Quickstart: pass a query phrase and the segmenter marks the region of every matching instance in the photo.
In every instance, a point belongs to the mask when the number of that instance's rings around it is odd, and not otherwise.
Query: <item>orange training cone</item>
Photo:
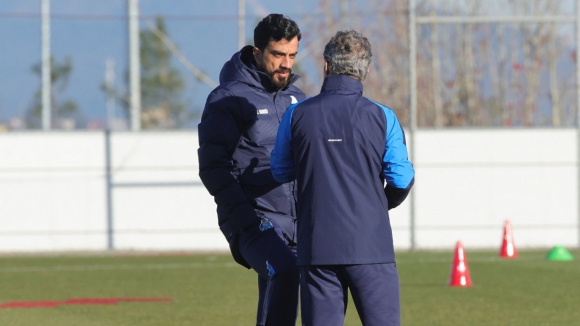
[[[459,240],[456,245],[454,258],[449,285],[450,286],[468,287],[472,285],[468,266],[467,261],[462,243]]]
[[[504,226],[502,246],[500,252],[500,258],[517,258],[518,255],[514,243],[512,230],[510,222],[506,220]]]

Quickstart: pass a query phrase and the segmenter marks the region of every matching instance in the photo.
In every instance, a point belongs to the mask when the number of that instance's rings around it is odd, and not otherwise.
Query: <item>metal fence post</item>
[[[138,0],[128,0],[129,41],[129,51],[130,73],[130,101],[131,123],[131,130],[138,131],[141,129],[141,101],[140,68],[141,66],[139,48],[140,50],[139,27],[139,15]]]
[[[42,55],[41,64],[41,72],[42,88],[41,92],[42,102],[42,128],[45,132],[51,129],[51,91],[52,87],[51,78],[51,60],[50,37],[50,0],[42,0],[41,5],[41,57]]]
[[[111,130],[107,127],[104,132],[105,138],[105,179],[106,201],[106,214],[107,236],[107,249],[111,250],[114,249],[114,238],[113,215],[113,205],[112,192],[113,188],[112,179],[112,172],[111,165],[112,167],[111,156]]]

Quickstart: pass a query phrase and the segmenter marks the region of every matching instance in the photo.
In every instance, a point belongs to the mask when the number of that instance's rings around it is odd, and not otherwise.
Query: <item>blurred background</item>
[[[374,52],[373,72],[365,85],[365,95],[392,107],[407,126],[410,122],[410,70],[417,71],[417,127],[573,127],[577,119],[575,5],[574,0],[416,0],[412,12],[417,18],[413,27],[416,31],[410,36],[410,1],[399,0],[269,1],[265,0],[165,1],[143,0],[106,0],[97,2],[77,0],[3,0],[0,15],[0,39],[5,46],[0,53],[0,130],[42,129],[42,51],[50,57],[45,63],[51,67],[50,129],[104,129],[108,119],[113,129],[129,129],[131,124],[130,61],[134,60],[140,76],[140,122],[142,129],[196,129],[207,94],[216,85],[221,67],[242,45],[252,43],[253,28],[260,19],[272,12],[283,13],[297,21],[303,33],[295,72],[302,76],[299,85],[310,95],[316,94],[321,86],[321,52],[325,43],[339,29],[356,29],[371,38]],[[133,32],[138,38],[134,55],[130,56],[130,6],[136,21]],[[411,68],[409,57],[411,42],[416,45],[416,61]],[[47,7],[43,25],[43,2]]]
[[[405,128],[411,157],[417,172],[417,182],[407,202],[391,214],[397,248],[450,248],[461,238],[467,246],[491,247],[500,242],[503,222],[511,219],[520,246],[580,245],[579,84],[577,55],[580,19],[577,1],[571,0],[224,0],[202,1],[178,0],[1,0],[0,26],[0,146],[0,250],[185,249],[228,249],[215,221],[215,205],[197,177],[197,127],[207,95],[217,85],[221,65],[245,44],[251,44],[255,24],[269,13],[283,13],[297,22],[303,34],[294,71],[303,77],[296,83],[310,96],[317,94],[322,84],[322,50],[336,30],[354,29],[369,37],[374,51],[371,73],[364,84],[364,95],[393,108]]]

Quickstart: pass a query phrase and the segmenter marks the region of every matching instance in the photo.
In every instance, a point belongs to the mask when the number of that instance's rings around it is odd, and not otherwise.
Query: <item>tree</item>
[[[416,57],[412,62],[416,64],[417,124],[421,128],[515,126],[531,127],[542,126],[573,126],[576,119],[575,100],[575,64],[577,54],[566,33],[570,27],[560,23],[519,23],[513,22],[428,23],[416,24]],[[393,108],[404,126],[409,126],[409,70],[409,10],[413,10],[417,17],[469,17],[497,15],[500,11],[506,17],[549,15],[558,16],[566,15],[569,8],[560,0],[509,0],[499,7],[480,0],[416,0],[415,8],[409,8],[408,0],[370,0],[364,1],[344,0],[339,3],[347,5],[348,16],[336,5],[337,1],[319,0],[319,13],[306,15],[300,26],[314,35],[305,35],[301,50],[306,46],[309,58],[320,61],[324,44],[337,29],[355,29],[368,37],[372,44],[373,54],[370,74],[365,82],[364,95]],[[318,69],[306,76],[305,80],[315,80],[320,73]],[[318,87],[309,87],[305,90],[316,93]]]
[[[168,37],[167,29],[165,21],[163,17],[157,16],[155,24],[156,31],[150,30],[144,30],[140,32],[141,85],[142,107],[141,121],[143,129],[162,129],[179,127],[186,123],[188,119],[183,98],[185,83],[181,73],[171,63],[172,54],[158,34]]]
[[[67,88],[70,75],[73,69],[72,61],[70,57],[66,57],[62,63],[57,62],[51,55],[50,59],[51,75],[51,85],[50,94],[52,114],[51,115],[51,124],[53,128],[64,129],[73,129],[79,125],[79,123],[83,118],[80,110],[77,104],[73,100],[67,99],[62,100],[58,98]],[[26,117],[26,122],[27,128],[40,128],[42,111],[42,88],[35,92],[32,105],[28,111]],[[42,74],[42,65],[39,63],[31,67],[31,71],[41,78]]]

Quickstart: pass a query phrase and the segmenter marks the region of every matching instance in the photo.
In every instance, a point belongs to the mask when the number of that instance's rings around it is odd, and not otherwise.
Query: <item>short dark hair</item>
[[[301,38],[301,33],[297,23],[281,14],[270,14],[260,21],[254,30],[254,46],[263,51],[268,45],[271,39],[277,42],[283,38],[289,41],[298,36],[298,42]]]

